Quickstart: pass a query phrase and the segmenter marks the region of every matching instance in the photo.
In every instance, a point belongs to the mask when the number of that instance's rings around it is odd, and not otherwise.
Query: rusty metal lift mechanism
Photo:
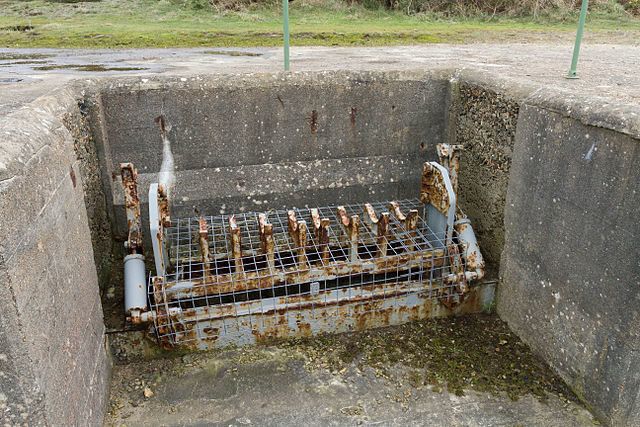
[[[152,184],[149,191],[149,215],[156,274],[150,278],[143,295],[131,283],[132,292],[148,300],[148,307],[126,306],[131,323],[152,322],[159,343],[166,347],[182,344],[204,348],[212,345],[245,344],[267,339],[360,329],[401,323],[456,309],[474,290],[473,284],[484,277],[484,263],[470,222],[456,206],[460,147],[440,143],[437,148],[441,163],[427,161],[423,166],[420,199],[259,213],[179,219],[171,219],[166,192],[162,185]],[[127,249],[141,252],[142,246],[139,230],[139,205],[135,183],[135,169],[129,164],[121,164],[130,231]]]

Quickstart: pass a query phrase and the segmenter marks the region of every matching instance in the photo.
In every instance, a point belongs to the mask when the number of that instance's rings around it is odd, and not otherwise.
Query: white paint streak
[[[162,133],[163,147],[163,158],[158,178],[159,184],[164,184],[168,198],[170,198],[173,185],[175,182],[175,168],[173,155],[171,149],[171,143],[167,135],[171,131],[171,126],[167,121],[166,123],[165,132]]]

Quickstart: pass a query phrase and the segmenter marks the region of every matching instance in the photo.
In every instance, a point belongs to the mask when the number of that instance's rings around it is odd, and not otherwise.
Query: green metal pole
[[[283,0],[283,23],[284,45],[284,70],[289,72],[289,19],[288,4],[288,0]]]
[[[579,22],[576,39],[574,47],[573,56],[570,71],[566,77],[570,79],[575,79],[579,78],[577,75],[576,70],[581,42],[583,30],[588,8],[588,4],[589,0],[583,0],[582,3]]]

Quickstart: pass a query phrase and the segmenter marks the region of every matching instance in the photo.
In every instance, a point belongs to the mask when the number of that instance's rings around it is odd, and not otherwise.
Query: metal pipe
[[[147,295],[145,283],[146,282],[145,267],[143,255],[139,254],[129,254],[124,259],[124,271],[125,293],[125,314],[130,314],[132,310],[136,310],[147,311]]]
[[[578,28],[573,53],[572,61],[570,70],[566,78],[571,79],[576,79],[580,78],[577,75],[576,70],[583,31],[585,21],[587,13],[589,0],[583,0],[582,3],[580,15]]]
[[[289,21],[288,0],[283,0],[283,20],[284,52],[284,70],[288,72],[290,68],[289,65]]]
[[[467,280],[478,280],[483,278],[485,274],[485,263],[482,255],[480,251],[478,243],[469,219],[467,217],[459,220],[455,221],[454,226],[458,234],[459,243],[462,250],[462,257],[465,262],[466,266],[465,272]]]

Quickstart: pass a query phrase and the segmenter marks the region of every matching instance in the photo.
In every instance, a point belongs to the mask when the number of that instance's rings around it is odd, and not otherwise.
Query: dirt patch
[[[533,355],[529,347],[508,329],[507,325],[495,315],[480,314],[448,318],[424,320],[404,325],[348,334],[319,336],[315,338],[289,341],[280,346],[301,352],[305,358],[307,369],[323,368],[340,372],[354,363],[362,369],[367,366],[376,370],[376,374],[397,381],[408,380],[415,388],[430,384],[458,395],[463,395],[465,389],[493,393],[506,392],[513,401],[526,394],[532,394],[543,400],[551,393],[577,399],[560,378],[541,360]],[[406,368],[401,371],[406,378],[397,378],[391,367],[398,364]]]

